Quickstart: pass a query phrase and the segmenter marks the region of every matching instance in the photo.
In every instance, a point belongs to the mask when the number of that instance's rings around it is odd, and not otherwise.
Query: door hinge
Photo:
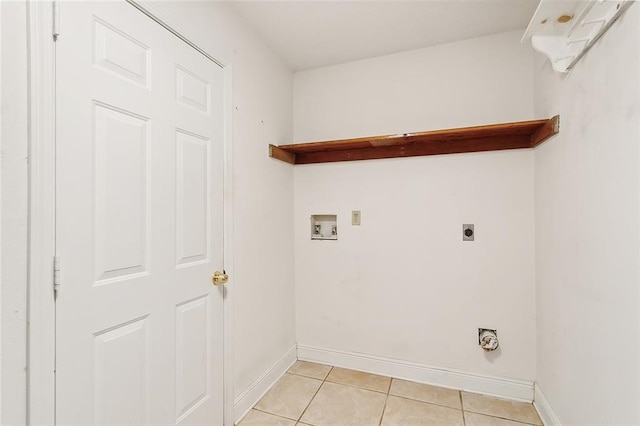
[[[59,23],[60,19],[59,12],[59,4],[57,0],[52,1],[52,32],[53,40],[56,42],[60,34]]]
[[[61,269],[60,264],[61,266],[61,261],[59,256],[54,256],[53,265],[53,286],[54,294],[58,294],[56,293],[60,290],[61,282]]]

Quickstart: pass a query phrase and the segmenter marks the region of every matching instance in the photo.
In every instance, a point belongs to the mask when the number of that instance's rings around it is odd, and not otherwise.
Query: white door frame
[[[28,80],[29,134],[29,213],[27,327],[27,423],[31,425],[55,424],[55,304],[53,296],[53,260],[55,249],[55,47],[53,40],[53,3],[49,1],[28,0],[28,20],[27,24],[29,73]],[[225,269],[230,276],[229,286],[233,286],[233,244],[232,137],[232,67],[230,63],[216,60],[216,56],[206,51],[201,43],[166,13],[162,13],[157,4],[141,3],[137,0],[127,0],[154,20],[223,67],[224,93],[224,246],[223,262]],[[225,287],[224,298],[224,362],[224,425],[233,425],[233,402],[234,396],[232,331],[233,287]],[[60,279],[64,289],[64,265]]]

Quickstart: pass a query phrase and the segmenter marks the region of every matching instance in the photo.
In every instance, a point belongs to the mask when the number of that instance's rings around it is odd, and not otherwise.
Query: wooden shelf
[[[291,164],[305,164],[376,159],[475,152],[514,149],[533,148],[559,132],[559,115],[548,119],[433,131],[417,133],[370,137],[275,146],[269,144],[269,156]]]

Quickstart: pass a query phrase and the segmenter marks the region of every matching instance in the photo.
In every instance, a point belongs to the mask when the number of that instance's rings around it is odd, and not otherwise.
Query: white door
[[[223,129],[222,69],[128,3],[122,2],[59,2],[61,33],[56,44],[57,115],[56,252],[61,264],[60,287],[56,301],[56,419],[58,424],[99,425],[222,424],[222,366],[223,288],[211,285],[211,274],[222,269]]]

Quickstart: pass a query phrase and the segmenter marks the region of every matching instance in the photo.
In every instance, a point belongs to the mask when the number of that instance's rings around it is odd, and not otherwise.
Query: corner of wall
[[[560,420],[559,420],[550,404],[546,398],[540,386],[536,382],[534,389],[535,393],[534,396],[534,400],[533,404],[540,417],[540,418],[545,426],[561,426]]]
[[[234,399],[233,407],[234,411],[233,418],[236,425],[269,390],[288,370],[297,360],[297,347],[294,345],[279,359],[265,370],[241,393]]]

